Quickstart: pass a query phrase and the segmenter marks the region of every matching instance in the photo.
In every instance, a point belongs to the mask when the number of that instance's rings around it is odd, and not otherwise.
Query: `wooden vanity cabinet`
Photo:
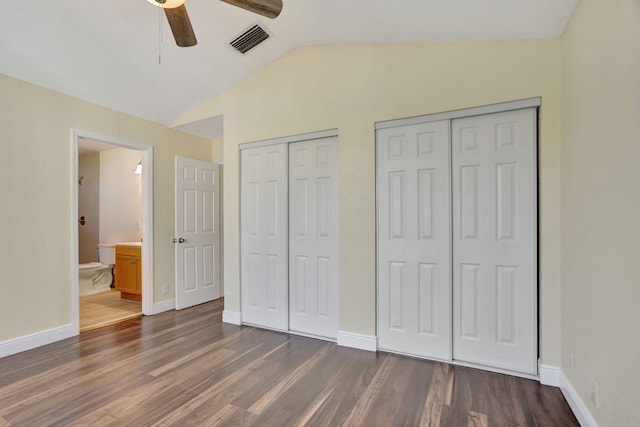
[[[121,298],[134,301],[141,302],[142,289],[141,284],[141,247],[137,246],[116,245],[115,284],[115,289],[121,292]]]

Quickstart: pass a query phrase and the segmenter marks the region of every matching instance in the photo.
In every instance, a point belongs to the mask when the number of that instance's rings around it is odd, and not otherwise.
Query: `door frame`
[[[123,139],[99,134],[93,132],[71,128],[71,187],[72,191],[71,200],[71,214],[70,218],[71,232],[71,304],[72,336],[79,335],[80,324],[79,313],[79,275],[78,268],[79,264],[78,222],[78,139],[83,138],[91,139],[117,146],[141,151],[143,168],[141,176],[142,192],[141,208],[142,228],[142,311],[145,316],[154,314],[153,303],[154,299],[153,278],[154,265],[153,260],[153,146]]]
[[[377,211],[380,198],[379,192],[377,160],[379,154],[377,148],[377,130],[445,120],[451,121],[457,119],[530,108],[538,109],[537,116],[534,160],[535,206],[535,226],[536,230],[534,254],[535,260],[534,268],[536,288],[534,294],[534,324],[536,329],[534,334],[536,357],[539,366],[540,348],[540,299],[539,294],[540,290],[539,257],[540,234],[539,195],[539,152],[540,148],[539,139],[539,109],[542,103],[541,96],[462,109],[404,118],[387,120],[376,122],[374,127],[376,132],[376,163],[375,180],[376,186],[375,195],[376,203],[375,212],[376,234],[375,238],[376,264],[376,318],[375,322],[376,336],[378,336],[380,301],[378,278],[378,266],[379,232]],[[536,374],[531,374],[500,368],[460,361],[453,358],[453,338],[450,344],[450,359],[445,362],[455,365],[464,366],[531,379],[539,379],[540,368],[536,365]],[[409,356],[432,360],[441,360],[409,354]],[[453,305],[453,286],[450,288],[450,300]],[[451,310],[451,324],[453,328],[453,310]],[[376,349],[383,350],[377,342]],[[451,249],[453,256],[453,242],[452,240]],[[450,277],[453,279],[453,269]],[[450,186],[454,185],[450,181]],[[394,352],[398,354],[404,353]]]

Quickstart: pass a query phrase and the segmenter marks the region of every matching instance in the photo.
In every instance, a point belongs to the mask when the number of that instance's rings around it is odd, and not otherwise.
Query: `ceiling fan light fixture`
[[[181,6],[185,3],[185,0],[164,0],[166,1],[159,0],[161,1],[155,0],[146,0],[150,3],[158,7],[169,9],[175,8]]]
[[[146,0],[150,3],[163,9],[170,26],[177,45],[181,47],[188,47],[195,46],[197,42],[186,8],[184,4],[186,0]],[[272,19],[277,17],[280,13],[282,9],[282,0],[221,0],[232,5]],[[260,40],[256,42],[246,50],[251,48],[268,38],[268,34],[265,33]]]

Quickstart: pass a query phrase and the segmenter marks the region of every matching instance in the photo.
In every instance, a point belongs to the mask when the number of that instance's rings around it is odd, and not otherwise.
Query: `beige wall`
[[[640,358],[640,277],[634,267],[640,259],[640,125],[640,3],[636,0],[580,0],[563,38],[564,124],[563,128],[562,175],[563,244],[562,249],[562,368],[601,426],[640,426],[640,395],[638,365]],[[596,408],[590,401],[592,377],[599,385],[600,407]],[[572,348],[575,355],[575,369],[571,368],[570,355]]]
[[[173,245],[169,242],[173,232],[174,157],[178,155],[211,161],[211,142],[170,129],[4,76],[0,75],[0,237],[0,342],[71,323],[71,199],[72,191],[71,172],[72,162],[71,127],[154,146],[154,259],[155,299],[171,298],[160,293],[162,282],[174,283]]]
[[[542,97],[540,136],[541,246],[541,349],[544,362],[553,365],[560,364],[560,265],[560,222],[561,46],[558,40],[551,41],[331,47],[308,47],[292,52],[256,75],[217,98],[187,120],[195,120],[224,113],[224,137],[225,305],[227,310],[239,311],[239,176],[238,143],[335,128],[339,130],[340,293],[340,330],[371,335],[376,334],[375,251],[375,122],[538,96]]]

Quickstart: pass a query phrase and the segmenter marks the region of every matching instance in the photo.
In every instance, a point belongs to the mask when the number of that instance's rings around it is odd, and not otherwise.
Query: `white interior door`
[[[287,255],[288,238],[287,199],[287,144],[241,149],[241,302],[243,322],[265,327],[283,330],[288,330]]]
[[[451,272],[450,158],[449,120],[377,130],[378,242],[378,330],[379,348],[437,359],[451,359]]]
[[[338,222],[337,137],[291,143],[289,149],[289,284],[290,330],[297,331],[336,339],[338,327]]]
[[[536,165],[536,111],[534,108],[452,120],[453,224],[454,358],[458,360],[534,374],[537,370],[536,361],[536,282]]]
[[[219,218],[220,214],[219,205],[218,168],[216,164],[176,156],[175,177],[175,235],[176,309],[181,309],[216,299],[221,297],[219,243],[220,237]]]

